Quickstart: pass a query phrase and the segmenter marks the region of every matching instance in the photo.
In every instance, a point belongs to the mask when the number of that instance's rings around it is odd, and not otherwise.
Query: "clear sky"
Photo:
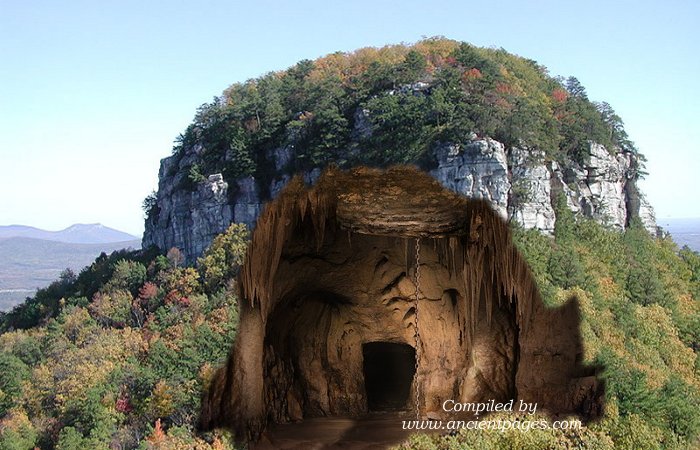
[[[291,66],[299,60],[362,47],[407,42],[438,35],[483,46],[501,47],[547,66],[552,75],[575,76],[586,86],[590,99],[609,102],[623,119],[630,135],[647,158],[648,178],[641,184],[660,217],[700,217],[696,183],[700,176],[700,57],[700,1],[672,1],[440,1],[276,1],[46,1],[0,0],[0,224],[18,223],[56,230],[77,222],[97,222],[139,235],[143,229],[142,199],[156,187],[159,160],[171,153],[173,139],[189,124],[198,106],[219,94],[232,83]]]

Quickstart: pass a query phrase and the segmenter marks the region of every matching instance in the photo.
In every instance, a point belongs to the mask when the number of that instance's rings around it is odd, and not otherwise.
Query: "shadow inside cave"
[[[445,400],[470,403],[516,399],[538,404],[538,411],[553,415],[576,414],[586,420],[602,414],[604,385],[596,376],[600,368],[583,366],[579,306],[575,298],[556,308],[545,308],[527,264],[512,243],[508,226],[484,201],[464,199],[446,190],[427,175],[410,168],[397,168],[386,171],[360,169],[352,172],[328,171],[309,189],[298,179],[269,204],[259,219],[240,275],[240,323],[237,339],[227,365],[216,373],[203,402],[201,424],[204,429],[220,426],[232,428],[239,439],[257,441],[267,429],[293,429],[281,424],[299,421],[301,429],[317,421],[348,430],[371,426],[379,416],[369,414],[376,411],[444,419],[462,419],[441,409]],[[416,390],[420,392],[418,410],[413,400]],[[416,329],[421,339],[416,350]],[[420,283],[415,282],[420,267]]]

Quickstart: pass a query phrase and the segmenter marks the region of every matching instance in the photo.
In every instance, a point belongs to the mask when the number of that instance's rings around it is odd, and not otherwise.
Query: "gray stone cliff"
[[[637,215],[649,231],[655,233],[656,225],[653,210],[635,184],[631,171],[633,154],[612,151],[592,142],[583,164],[570,163],[565,168],[552,161],[547,162],[541,152],[520,148],[506,148],[501,142],[488,138],[478,138],[473,134],[460,144],[443,144],[433,149],[437,166],[428,172],[446,187],[465,196],[489,200],[500,215],[527,228],[534,228],[546,233],[553,232],[556,218],[553,206],[557,193],[563,193],[568,207],[575,213],[592,218],[606,225],[621,229],[627,225],[632,216]],[[262,194],[260,183],[252,177],[238,179],[233,186],[219,174],[213,174],[192,186],[188,179],[188,169],[198,158],[203,149],[196,147],[184,150],[184,156],[166,158],[161,161],[157,205],[146,220],[146,228],[143,240],[144,248],[153,244],[163,250],[176,247],[182,251],[187,263],[194,263],[215,237],[227,228],[231,222],[241,222],[253,227],[265,201],[277,195],[291,177],[283,171],[293,157],[289,148],[276,149],[267,155],[278,172],[264,188],[269,198]],[[301,173],[307,183],[313,183],[320,173],[319,168]]]

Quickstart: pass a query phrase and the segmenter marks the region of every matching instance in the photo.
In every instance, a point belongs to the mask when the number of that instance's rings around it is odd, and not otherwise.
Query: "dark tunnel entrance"
[[[409,395],[415,372],[415,350],[411,345],[386,342],[369,342],[363,344],[363,369],[368,408],[371,411],[379,411],[402,410],[408,408]]]

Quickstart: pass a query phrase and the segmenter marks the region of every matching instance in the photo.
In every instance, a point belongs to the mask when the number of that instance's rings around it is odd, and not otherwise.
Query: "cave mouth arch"
[[[364,343],[414,343],[416,328],[415,304],[421,309],[419,363],[408,393],[420,391],[421,401],[416,411],[406,398],[407,408],[419,414],[447,418],[441,406],[446,398],[460,403],[517,400],[538,404],[538,411],[596,417],[602,413],[605,386],[596,378],[599,368],[583,366],[578,299],[574,298],[552,309],[544,305],[529,267],[512,241],[509,226],[485,200],[466,199],[448,191],[428,175],[408,166],[381,170],[361,168],[346,172],[327,169],[311,187],[296,176],[259,216],[239,277],[239,330],[227,364],[216,372],[203,399],[200,428],[229,427],[243,440],[256,441],[270,424],[331,416],[360,417],[378,405],[369,406],[367,396],[379,383],[366,376]],[[420,286],[417,290],[413,276],[420,267]],[[379,365],[367,363],[371,371]]]
[[[363,359],[363,373],[368,407],[368,411],[391,411],[408,409],[410,392],[415,375],[415,369],[416,359],[415,348],[407,344],[380,341],[364,343],[362,347]]]

